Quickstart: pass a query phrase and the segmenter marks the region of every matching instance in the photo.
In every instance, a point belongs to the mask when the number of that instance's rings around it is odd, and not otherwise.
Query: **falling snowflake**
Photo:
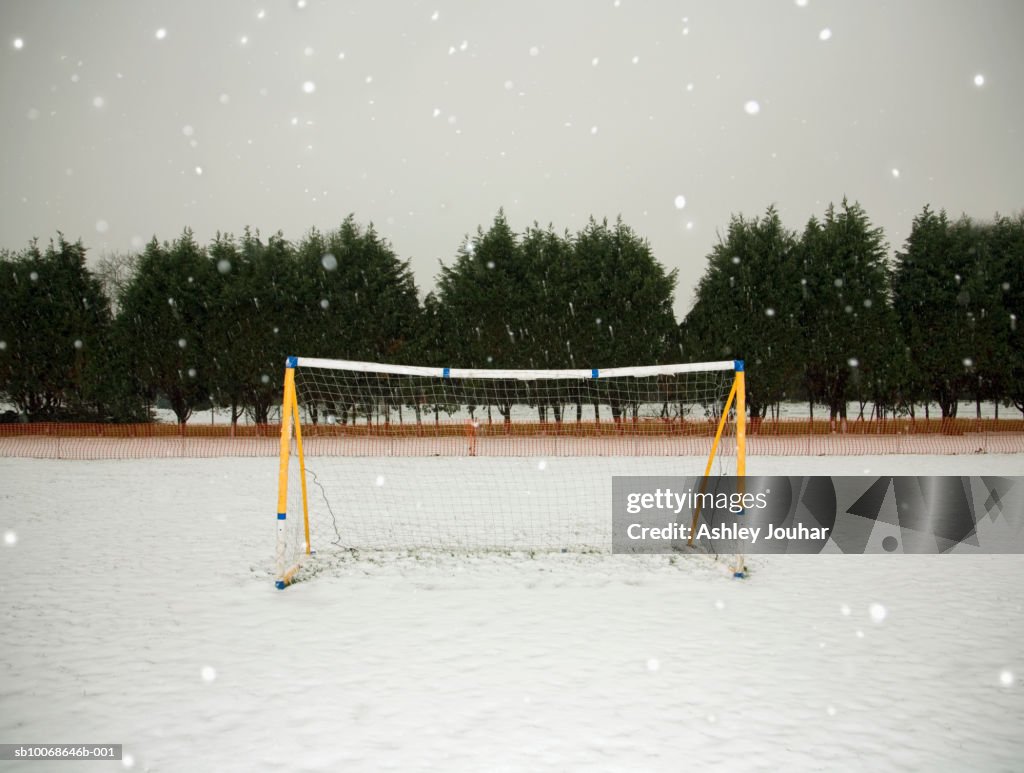
[[[106,233],[109,228],[109,223],[105,220],[101,219],[95,222],[95,228],[98,233]]]
[[[309,94],[315,93],[316,88],[316,84],[312,81],[305,81],[302,85],[302,89],[304,93]]]
[[[385,477],[382,475],[378,475],[375,480],[375,485],[380,487],[384,486],[385,482]]]
[[[179,338],[177,343],[179,347],[180,348],[184,349],[187,345],[187,341],[183,338]]]
[[[830,28],[823,28],[819,33],[819,40],[826,41],[830,40],[832,36],[832,32]]]
[[[203,169],[202,167],[197,165],[194,169],[194,173],[198,176],[201,176],[203,173]]]
[[[224,275],[228,274],[231,270],[232,266],[231,262],[227,259],[222,258],[218,261],[217,266],[218,272]]]
[[[9,530],[4,533],[4,541],[5,545],[10,546],[14,546],[18,540],[16,533],[13,531]]]
[[[18,38],[13,39],[12,44],[13,48],[17,50],[21,50],[24,46],[24,42],[22,38],[18,37]]]
[[[532,46],[529,50],[529,52],[530,56],[535,57],[539,55],[539,48],[536,46]]]
[[[211,666],[204,666],[201,670],[201,677],[204,681],[208,683],[213,682],[216,678],[217,674],[215,669]]]
[[[750,100],[745,103],[744,108],[745,112],[749,115],[755,115],[759,114],[761,108],[759,103],[755,100]]]
[[[1000,684],[1005,687],[1009,687],[1012,686],[1015,680],[1014,674],[1009,670],[1002,670],[999,676]]]
[[[874,623],[879,624],[885,620],[887,616],[887,610],[885,606],[879,603],[872,603],[869,607],[869,615]]]
[[[660,663],[658,659],[654,658],[648,658],[646,665],[647,669],[651,672],[657,672],[660,668]]]
[[[101,96],[96,96],[92,101],[93,106],[98,109],[104,107],[105,103],[105,99]]]
[[[980,87],[985,84],[985,76],[979,73],[975,75],[973,81],[975,86]]]
[[[322,256],[321,263],[324,269],[328,271],[333,271],[337,269],[338,265],[337,259],[332,253],[327,253]]]
[[[676,209],[681,209],[685,208],[686,204],[686,200],[685,196],[681,195],[677,195],[674,200],[674,204]]]
[[[850,368],[855,368],[859,367],[859,360],[854,357],[850,357],[847,362]]]
[[[769,307],[765,309],[765,315],[768,317],[774,317],[776,312],[774,308]]]
[[[893,178],[899,178],[900,176],[900,170],[897,168],[892,168],[891,173]]]

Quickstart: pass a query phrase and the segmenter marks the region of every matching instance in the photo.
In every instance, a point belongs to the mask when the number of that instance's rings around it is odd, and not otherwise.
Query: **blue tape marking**
[[[448,367],[444,367],[443,370],[443,378],[450,378],[450,368]]]
[[[743,360],[734,360],[734,368],[736,372],[743,372],[745,369],[745,365]]]
[[[278,513],[277,515],[277,519],[280,520],[286,520],[286,513]]]
[[[277,580],[275,583],[275,587],[280,590],[282,590],[286,588],[286,586],[285,582],[281,580]]]
[[[297,362],[298,358],[295,356],[288,356],[286,360],[286,368],[293,368],[297,367]]]
[[[595,379],[599,378],[599,369],[595,368],[592,369],[591,377]]]

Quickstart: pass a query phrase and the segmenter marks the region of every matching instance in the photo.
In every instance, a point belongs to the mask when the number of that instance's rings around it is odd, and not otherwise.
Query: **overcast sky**
[[[1024,2],[753,0],[674,2],[611,0],[347,2],[324,0],[113,1],[4,0],[0,5],[2,130],[0,246],[20,250],[32,236],[82,238],[92,255],[137,249],[154,235],[169,241],[189,225],[204,244],[218,230],[239,234],[245,225],[298,240],[310,227],[333,229],[350,213],[374,225],[413,266],[421,291],[432,289],[440,259],[450,263],[465,234],[489,225],[500,206],[517,232],[534,222],[577,230],[588,216],[622,218],[650,242],[659,261],[680,271],[676,314],[686,311],[707,255],[733,212],[756,216],[772,203],[794,230],[844,196],[860,201],[895,249],[903,245],[913,217],[925,205],[983,218],[1024,208]]]

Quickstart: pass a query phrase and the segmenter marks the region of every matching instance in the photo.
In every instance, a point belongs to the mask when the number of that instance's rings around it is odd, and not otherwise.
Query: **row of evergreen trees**
[[[989,401],[1024,410],[1024,349],[1018,322],[1024,310],[1024,214],[981,224],[965,217],[953,222],[926,206],[913,222],[911,235],[891,263],[882,231],[872,226],[862,207],[844,201],[840,207],[829,206],[822,219],[811,217],[801,234],[785,230],[774,207],[758,218],[733,217],[727,231],[713,250],[697,291],[695,305],[680,327],[683,350],[703,356],[733,356],[750,362],[748,401],[752,416],[764,416],[786,400],[801,399],[828,407],[832,418],[846,418],[848,403],[858,403],[861,417],[867,404],[877,416],[893,410],[914,415],[916,407],[937,404],[943,417],[955,417],[960,400]]]
[[[282,365],[287,354],[416,364],[506,368],[610,367],[663,361],[741,359],[749,361],[748,402],[753,416],[763,416],[786,400],[807,400],[843,417],[851,400],[888,410],[913,411],[915,404],[938,402],[944,415],[954,415],[959,399],[994,400],[1024,409],[1024,367],[1017,321],[1024,310],[1024,216],[981,224],[923,210],[902,253],[890,265],[883,236],[859,206],[845,201],[797,234],[784,229],[773,207],[757,219],[735,216],[711,253],[690,314],[678,325],[672,311],[677,272],[665,270],[643,239],[622,222],[592,221],[575,235],[535,225],[517,235],[500,212],[490,227],[465,240],[451,265],[442,266],[436,288],[421,303],[409,266],[372,227],[362,228],[350,217],[329,234],[313,230],[296,242],[247,230],[240,238],[220,234],[204,247],[186,230],[172,242],[151,241],[141,254],[106,256],[90,271],[84,246],[64,239],[0,255],[0,394],[24,419],[147,420],[157,400],[165,400],[182,423],[197,409],[215,405],[264,423],[280,398]]]

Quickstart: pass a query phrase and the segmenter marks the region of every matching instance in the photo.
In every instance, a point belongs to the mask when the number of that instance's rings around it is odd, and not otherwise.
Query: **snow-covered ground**
[[[731,581],[710,561],[601,555],[431,557],[352,562],[280,593],[272,585],[276,459],[165,459],[77,462],[3,458],[0,470],[0,743],[122,743],[125,762],[0,762],[0,771],[148,770],[153,771],[528,770],[843,770],[1016,771],[1024,768],[1024,615],[1020,593],[1024,556],[751,556],[752,578]],[[1019,474],[1024,468],[1021,455],[957,457],[752,458],[750,474]]]

